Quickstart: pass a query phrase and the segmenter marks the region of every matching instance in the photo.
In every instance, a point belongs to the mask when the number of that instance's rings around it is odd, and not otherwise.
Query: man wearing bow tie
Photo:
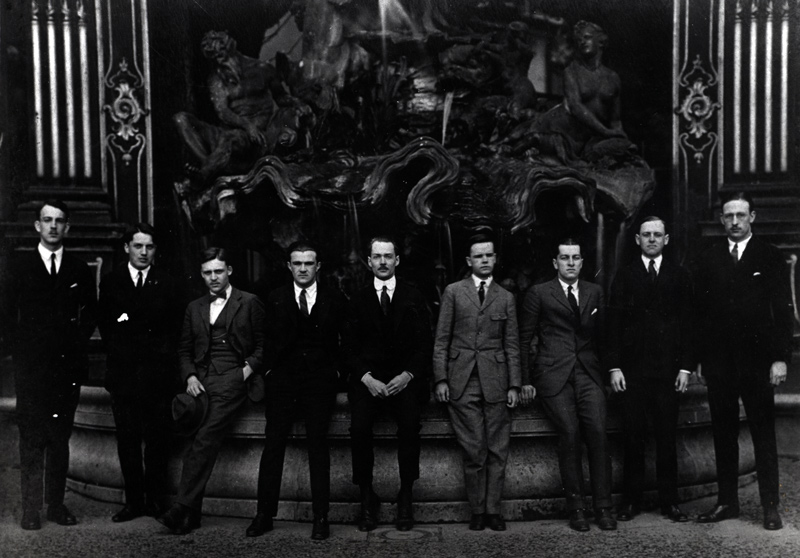
[[[80,259],[65,252],[63,242],[69,228],[69,208],[59,200],[48,200],[39,207],[34,225],[40,239],[39,245],[34,251],[21,253],[14,273],[15,283],[14,288],[17,322],[14,351],[20,460],[23,517],[21,523],[23,530],[38,530],[41,526],[39,513],[43,499],[47,506],[47,519],[61,525],[74,526],[78,521],[63,503],[69,460],[69,441],[81,385],[86,379],[88,363],[87,345],[95,326],[96,286],[88,265]]]
[[[663,251],[669,240],[664,221],[657,216],[644,218],[634,239],[641,250],[631,263],[617,271],[611,287],[609,302],[609,327],[607,364],[612,388],[622,400],[625,441],[623,500],[617,515],[618,520],[627,521],[639,514],[645,475],[645,443],[648,417],[652,419],[656,448],[656,475],[661,513],[676,522],[688,522],[688,517],[678,506],[678,463],[676,445],[679,397],[686,390],[694,363],[692,341],[693,292],[689,272],[684,268],[664,258]]]
[[[170,404],[177,382],[175,355],[182,309],[174,280],[162,270],[153,265],[156,253],[156,230],[147,223],[138,223],[125,229],[122,242],[128,261],[104,277],[100,287],[99,310],[99,327],[107,353],[106,388],[112,395],[112,409],[115,421],[118,453],[125,486],[125,506],[111,517],[113,522],[125,522],[143,515],[156,517],[165,511],[167,467],[171,443],[171,425]]]
[[[500,510],[509,448],[511,425],[509,409],[516,407],[521,383],[519,347],[515,297],[493,280],[493,271],[497,260],[493,239],[487,235],[478,235],[469,240],[469,255],[465,258],[472,274],[467,278],[447,286],[443,294],[434,345],[434,365],[435,395],[438,402],[447,403],[452,427],[462,451],[465,486],[471,511],[470,530],[483,530],[487,525],[494,531],[504,531],[506,526]]]
[[[380,412],[388,411],[397,422],[398,454],[400,489],[397,499],[396,525],[399,531],[413,528],[412,497],[413,484],[419,477],[421,410],[430,395],[428,380],[431,360],[431,326],[426,304],[419,290],[395,278],[395,269],[401,262],[395,243],[387,237],[375,237],[370,243],[369,267],[375,276],[366,287],[354,294],[349,303],[345,335],[345,352],[350,384],[348,394],[351,411],[351,438],[353,482],[359,486],[361,498],[361,515],[358,525],[359,531],[371,531],[377,527],[379,501],[372,487],[374,459],[373,446],[373,425]]]
[[[201,274],[209,294],[191,302],[186,309],[178,351],[180,373],[187,394],[197,398],[204,391],[208,401],[207,412],[184,457],[182,474],[176,504],[157,519],[176,534],[185,534],[200,526],[200,521],[203,496],[221,446],[228,434],[236,416],[248,398],[257,399],[257,392],[263,399],[263,379],[259,374],[262,365],[264,345],[264,305],[255,295],[241,291],[229,285],[232,272],[224,249],[210,248],[203,253],[201,260]]]
[[[273,518],[277,515],[287,439],[294,421],[298,418],[304,419],[307,444],[313,517],[312,540],[323,540],[329,537],[330,463],[328,432],[338,387],[341,365],[339,347],[344,318],[345,298],[338,290],[320,285],[317,276],[321,265],[316,246],[300,241],[289,246],[287,266],[292,273],[293,283],[270,292],[267,303],[266,367],[266,419],[265,442],[259,469],[257,514],[246,532],[247,536],[259,536],[273,529]]]
[[[706,381],[713,428],[719,493],[716,506],[697,517],[699,523],[708,523],[738,517],[739,431],[739,397],[744,405],[752,437],[765,530],[777,530],[783,526],[779,513],[779,484],[775,422],[774,388],[785,381],[792,352],[792,315],[790,285],[785,260],[777,248],[753,235],[751,226],[757,216],[752,198],[745,191],[723,195],[720,219],[728,237],[702,254],[696,271],[699,330],[696,336],[700,365],[697,372]]]
[[[533,286],[527,293],[523,304],[520,331],[523,379],[522,398],[524,404],[530,402],[535,391],[559,435],[558,457],[563,488],[565,492],[570,527],[577,531],[588,531],[590,527],[585,511],[582,466],[582,444],[588,448],[593,505],[598,526],[603,530],[616,530],[617,524],[611,512],[611,471],[606,432],[606,396],[598,353],[599,337],[602,330],[603,292],[599,286],[579,278],[583,262],[580,245],[573,238],[559,242],[553,264],[558,276],[551,281]]]

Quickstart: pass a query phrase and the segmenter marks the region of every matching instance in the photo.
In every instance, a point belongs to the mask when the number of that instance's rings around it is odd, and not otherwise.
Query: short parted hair
[[[36,220],[39,220],[41,217],[41,213],[45,206],[50,206],[58,209],[63,212],[67,221],[69,221],[70,215],[70,211],[68,207],[62,200],[54,198],[47,199],[38,206],[36,214]]]
[[[644,217],[640,222],[637,231],[637,235],[640,230],[643,224],[650,222],[660,221],[664,226],[665,233],[668,233],[668,226],[667,222],[663,219],[659,217],[654,215]]]
[[[226,263],[226,265],[230,265],[227,259],[227,254],[225,249],[216,247],[210,247],[205,250],[201,253],[200,262],[201,265],[209,261],[216,259]]]
[[[564,237],[555,244],[553,248],[553,258],[557,259],[559,252],[559,246],[579,246],[582,256],[584,253],[584,249],[582,243],[578,240],[572,237]]]
[[[316,253],[316,260],[318,264],[320,261],[320,255],[319,251],[316,246],[312,243],[304,240],[299,240],[301,241],[296,241],[290,244],[286,251],[286,255],[287,261],[291,261],[291,254],[294,252],[305,252],[310,251]]]
[[[608,36],[602,27],[595,23],[583,20],[576,22],[573,28],[573,36],[577,42],[578,38],[583,34],[584,30],[588,28],[593,30],[597,36],[601,47],[605,47],[608,42]]]
[[[154,244],[157,244],[156,230],[149,223],[140,222],[126,227],[121,239],[123,244],[127,244],[132,241],[135,234],[140,233],[145,234],[150,236]]]
[[[494,236],[491,232],[487,231],[483,231],[471,235],[465,244],[465,255],[469,257],[471,254],[471,249],[473,245],[483,243],[492,243],[495,250],[496,250],[496,242]]]
[[[719,194],[721,202],[720,209],[721,213],[725,204],[731,201],[741,200],[747,202],[749,207],[749,212],[755,211],[755,205],[752,196],[748,192],[742,191],[732,191],[730,192],[723,192]]]
[[[372,248],[376,242],[391,243],[393,247],[395,255],[399,255],[399,247],[395,241],[391,237],[382,235],[371,238],[368,244],[369,254],[372,254]]]

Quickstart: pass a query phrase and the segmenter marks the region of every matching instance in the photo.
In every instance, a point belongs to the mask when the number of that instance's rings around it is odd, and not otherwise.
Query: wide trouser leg
[[[747,417],[753,443],[761,504],[765,507],[777,506],[779,502],[779,473],[775,424],[774,388],[768,381],[767,376],[752,378],[742,378],[741,383],[742,387],[741,396]]]
[[[708,376],[708,398],[711,417],[714,443],[718,488],[718,503],[722,505],[738,505],[739,436],[739,393],[737,377],[720,378],[715,376]]]
[[[484,413],[484,402],[483,395],[477,374],[473,373],[459,399],[451,399],[448,406],[451,423],[458,443],[462,450],[462,460],[466,491],[472,514],[482,514],[487,512],[487,467],[488,446],[486,435],[486,427]]]
[[[287,440],[294,417],[294,395],[292,390],[275,388],[267,390],[265,411],[266,421],[264,446],[260,460],[258,484],[258,512],[265,513],[270,517],[276,517],[278,510],[278,505]]]
[[[644,486],[645,468],[646,411],[647,403],[645,390],[640,385],[628,379],[626,391],[621,393],[623,412],[624,451],[623,474],[623,497],[625,502],[634,505],[640,505]]]
[[[398,465],[401,483],[409,486],[420,477],[419,465],[421,449],[420,433],[421,427],[421,407],[416,390],[410,386],[397,394],[387,399],[390,411],[397,423],[398,449]]]
[[[484,406],[487,447],[488,452],[486,465],[487,475],[486,514],[500,514],[506,467],[509,450],[511,423],[509,411],[505,401],[500,402],[484,402]]]
[[[596,383],[589,374],[578,365],[575,370],[575,380],[574,384],[577,409],[583,438],[588,450],[589,466],[592,489],[593,507],[597,509],[611,507],[611,466],[606,433],[606,395],[604,389]]]
[[[351,423],[350,429],[353,483],[362,486],[368,486],[372,484],[374,463],[373,426],[378,412],[381,406],[381,399],[368,395],[356,398],[350,397]]]
[[[125,486],[125,497],[127,506],[143,509],[145,502],[145,488],[143,458],[141,446],[142,442],[142,413],[134,399],[118,395],[112,395],[112,409],[116,427],[117,449],[120,464]]]
[[[172,437],[171,394],[165,390],[162,394],[154,396],[149,404],[143,406],[145,413],[142,420],[142,435],[145,447],[144,454],[144,488],[147,501],[163,504],[168,493],[167,478],[168,464],[172,446]]]
[[[673,380],[655,380],[651,382],[650,397],[656,446],[656,474],[660,506],[668,506],[678,503],[677,479],[678,473],[677,446],[677,424],[679,408],[679,395],[675,390]]]
[[[310,391],[300,397],[299,403],[305,418],[309,472],[312,500],[312,512],[318,517],[327,514],[329,510],[330,494],[330,446],[328,436],[331,417],[335,403],[336,395],[335,387],[326,390]]]

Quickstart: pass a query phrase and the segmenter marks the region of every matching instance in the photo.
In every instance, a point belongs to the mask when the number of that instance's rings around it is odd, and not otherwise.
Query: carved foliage
[[[143,108],[139,100],[143,87],[143,79],[137,68],[136,73],[132,72],[125,57],[120,61],[116,72],[107,74],[105,82],[107,88],[113,92],[108,96],[114,100],[103,107],[110,120],[112,133],[106,135],[106,144],[112,153],[118,152],[126,166],[130,164],[134,157],[138,155],[146,143],[146,137],[140,130],[149,111]]]
[[[698,54],[694,59],[691,70],[682,72],[679,83],[683,89],[683,99],[676,111],[682,118],[680,138],[681,147],[692,155],[695,161],[700,164],[705,158],[707,153],[713,150],[718,142],[718,135],[714,129],[714,120],[721,104],[713,99],[717,96],[717,88],[718,80],[715,70],[706,71]]]

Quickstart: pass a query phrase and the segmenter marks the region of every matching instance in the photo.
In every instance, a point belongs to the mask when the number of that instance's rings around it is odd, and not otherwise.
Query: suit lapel
[[[495,300],[498,295],[498,291],[501,287],[498,286],[494,280],[490,284],[485,296],[483,307],[484,309],[488,308]]]
[[[475,286],[474,282],[471,276],[462,281],[462,287],[467,297],[477,308],[481,308],[481,305],[477,290]]]
[[[558,278],[555,278],[551,283],[550,287],[552,295],[572,316],[573,312],[565,295]]]
[[[311,312],[315,317],[318,324],[323,324],[330,308],[326,291],[321,289],[318,284],[317,297]]]
[[[391,315],[393,330],[396,331],[402,321],[403,316],[406,310],[407,294],[405,287],[398,281],[394,293],[391,304]]]
[[[240,291],[234,287],[231,292],[230,300],[228,302],[227,306],[226,327],[226,331],[230,331],[232,321],[236,313],[239,309],[241,305],[241,300],[242,296]]]
[[[586,284],[584,280],[579,280],[579,311],[582,318],[588,310],[590,301],[589,302],[590,295],[589,291],[586,287]]]

